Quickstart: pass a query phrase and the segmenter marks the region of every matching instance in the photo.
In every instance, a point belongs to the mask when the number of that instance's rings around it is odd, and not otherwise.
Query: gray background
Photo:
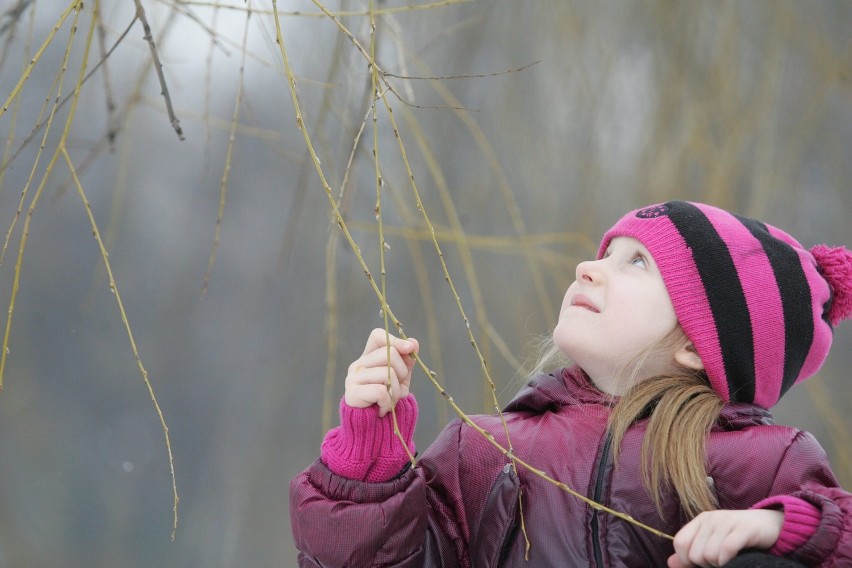
[[[101,232],[136,344],[169,427],[180,499],[177,539],[171,542],[172,493],[163,432],[138,369],[82,202],[63,162],[54,166],[31,218],[21,268],[0,405],[0,566],[252,566],[295,566],[288,514],[287,482],[316,457],[324,431],[333,424],[347,364],[360,354],[370,328],[383,325],[379,302],[352,251],[330,219],[331,207],[299,133],[268,2],[144,2],[184,140],[172,131],[139,22],[83,87],[66,143]],[[376,17],[376,58],[385,72],[440,80],[387,78],[395,92],[388,95],[422,200],[502,403],[512,397],[530,339],[549,332],[577,261],[593,256],[600,234],[628,209],[675,197],[705,201],[777,224],[807,244],[851,244],[852,5],[847,2],[635,2],[483,0],[384,13]],[[334,195],[349,172],[340,207],[373,275],[380,277],[372,123],[369,119],[348,171],[348,158],[371,101],[368,64],[346,36],[309,1],[279,2],[283,35],[309,132]],[[383,103],[378,105],[376,148],[381,161],[388,301],[410,335],[420,338],[423,358],[466,412],[488,411],[490,392],[414,198]],[[17,100],[0,118],[5,167],[0,192],[0,234],[12,233],[0,269],[0,306],[9,306],[27,209],[59,141],[71,104],[62,106],[37,161],[43,128],[26,144],[60,70],[71,27],[70,17],[41,56]],[[819,376],[795,389],[775,408],[777,419],[813,431],[825,445],[841,481],[852,486],[847,383],[852,332],[848,323],[836,330],[834,350]],[[0,96],[5,101],[66,4],[6,0],[0,4]],[[424,449],[452,414],[420,370],[412,386],[422,406],[416,441]],[[201,293],[214,238],[233,113],[241,79],[243,86],[218,247],[206,294]],[[112,46],[133,18],[133,3],[104,1],[100,5],[104,45]],[[95,1],[86,0],[71,49],[62,97],[76,84]],[[356,12],[339,19],[369,49],[368,2],[328,2],[328,9]],[[251,7],[244,71],[240,74],[247,5]],[[91,70],[103,53],[96,33],[88,63]],[[16,225],[16,211],[34,164],[35,174]],[[378,9],[406,3],[376,2]]]

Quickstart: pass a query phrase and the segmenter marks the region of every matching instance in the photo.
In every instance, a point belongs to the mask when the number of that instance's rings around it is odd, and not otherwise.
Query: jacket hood
[[[555,411],[560,407],[570,405],[596,404],[612,407],[620,399],[603,392],[596,388],[590,379],[580,367],[573,366],[560,369],[553,372],[540,374],[533,378],[522,388],[505,408],[505,412],[523,412],[542,413],[548,411]],[[768,410],[749,403],[727,403],[722,410],[715,429],[730,430],[738,430],[749,426],[773,424],[772,415]]]

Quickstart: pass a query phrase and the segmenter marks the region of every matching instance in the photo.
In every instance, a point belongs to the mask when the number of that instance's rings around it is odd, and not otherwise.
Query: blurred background
[[[674,197],[704,201],[780,225],[806,244],[852,245],[852,34],[850,2],[550,1],[378,1],[357,1],[85,1],[4,0],[0,9],[0,233],[6,242],[0,264],[0,306],[13,307],[0,402],[0,566],[255,567],[296,565],[288,514],[288,482],[317,456],[323,433],[334,424],[347,365],[360,354],[370,329],[385,325],[381,303],[332,213],[333,199],[379,290],[384,260],[386,297],[393,313],[422,345],[421,357],[464,411],[475,414],[493,408],[487,379],[468,335],[467,319],[502,404],[518,390],[531,339],[549,333],[577,262],[594,255],[600,234],[629,209]],[[841,482],[852,487],[848,376],[852,328],[838,327],[833,351],[819,375],[790,392],[774,410],[777,420],[812,431],[826,447]],[[424,449],[453,414],[421,370],[412,384],[422,409],[416,441]],[[180,501],[175,539],[171,541],[173,496],[165,433],[134,354],[134,343],[168,428]],[[298,125],[283,55],[292,69],[304,126],[314,150],[316,165]],[[374,87],[366,54],[373,49],[384,78],[373,118]],[[168,95],[164,92],[139,13],[149,25]],[[115,294],[94,231],[107,247]],[[376,214],[377,175],[381,177],[381,233]],[[277,43],[273,7],[278,9],[283,51]],[[131,344],[117,300],[121,301],[133,338]],[[447,285],[441,259],[460,299]],[[391,126],[395,120],[406,161]]]

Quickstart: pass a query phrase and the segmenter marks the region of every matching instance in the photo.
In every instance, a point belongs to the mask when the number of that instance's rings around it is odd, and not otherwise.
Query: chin
[[[563,327],[558,324],[551,335],[553,343],[565,356],[572,360],[576,361],[576,356],[581,354],[577,352],[582,350],[581,346],[583,339],[582,335],[577,336],[577,332],[567,327]]]

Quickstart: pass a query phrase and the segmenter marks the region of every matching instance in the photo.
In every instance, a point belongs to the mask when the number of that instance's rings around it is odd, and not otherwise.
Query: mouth
[[[573,296],[570,303],[570,307],[579,307],[590,311],[594,313],[599,313],[600,310],[598,308],[589,298],[581,294],[576,294],[578,295]]]

